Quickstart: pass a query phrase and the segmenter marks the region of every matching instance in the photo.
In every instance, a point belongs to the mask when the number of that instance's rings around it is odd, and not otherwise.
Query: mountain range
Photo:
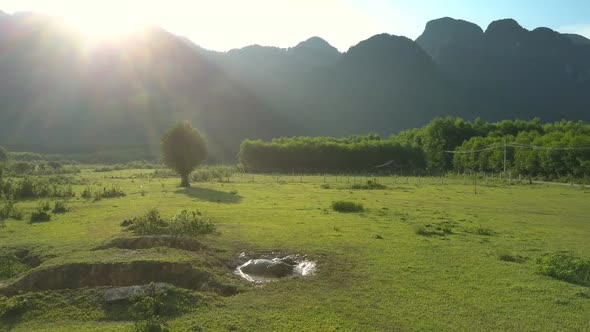
[[[485,120],[540,117],[543,121],[568,120],[590,120],[590,40],[580,35],[562,34],[546,28],[527,30],[510,18],[493,22],[485,30],[467,21],[443,18],[428,22],[422,35],[415,40],[388,34],[375,35],[342,53],[320,37],[313,37],[287,49],[254,45],[225,52],[205,50],[184,37],[174,35],[156,26],[145,27],[142,31],[109,41],[90,42],[60,19],[33,13],[4,14],[0,12],[0,144],[14,150],[53,153],[87,153],[112,150],[139,151],[146,156],[157,155],[161,133],[177,120],[189,120],[207,137],[212,161],[234,161],[241,140],[248,138],[268,139],[273,137],[299,135],[329,135],[338,136],[374,133],[385,135],[425,124],[437,116],[459,116],[469,119],[479,117]]]

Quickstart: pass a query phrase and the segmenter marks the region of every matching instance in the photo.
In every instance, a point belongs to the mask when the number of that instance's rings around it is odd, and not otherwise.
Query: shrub
[[[332,203],[332,209],[335,211],[339,212],[348,213],[363,212],[364,208],[362,204],[353,202],[345,201],[335,201],[333,202]]]
[[[215,229],[215,225],[211,221],[203,219],[199,211],[191,211],[183,210],[171,219],[169,230],[170,235],[178,236],[187,235],[194,235],[207,234],[212,233]]]
[[[195,170],[191,175],[191,180],[195,182],[206,182],[214,180],[218,180],[219,182],[223,182],[224,178],[228,178],[232,176],[236,171],[235,167],[219,165],[220,166],[207,166],[201,167]]]
[[[578,257],[570,252],[556,252],[558,253],[543,254],[537,261],[538,272],[551,277],[573,283],[586,285],[590,285],[590,259],[586,259]]]
[[[143,216],[124,221],[122,224],[123,227],[127,227],[137,235],[161,235],[184,236],[192,236],[212,233],[215,229],[215,224],[208,220],[204,219],[199,211],[192,211],[184,210],[178,213],[169,221],[162,218],[158,210],[154,208],[150,210]]]
[[[0,220],[3,220],[8,218],[12,218],[18,220],[22,220],[24,216],[22,211],[16,208],[14,200],[13,200],[9,198],[2,198],[0,201]]]
[[[156,169],[155,171],[154,169],[153,177],[156,178],[168,178],[175,177],[178,175],[173,170],[167,169]]]
[[[167,222],[161,217],[159,211],[154,208],[148,211],[144,216],[138,217],[130,220],[128,227],[137,235],[147,235],[166,234]]]
[[[122,191],[119,187],[115,186],[109,187],[111,188],[103,187],[101,191],[100,189],[94,190],[92,187],[88,186],[81,192],[81,197],[85,199],[89,199],[93,198],[97,201],[102,199],[123,197],[127,195]]]
[[[30,222],[32,223],[39,222],[45,222],[50,221],[51,217],[51,215],[44,211],[40,209],[31,214]]]
[[[47,201],[42,202],[39,206],[39,210],[45,211],[46,212],[51,210],[50,203]]]
[[[52,212],[55,214],[62,214],[67,212],[70,210],[67,204],[67,202],[63,201],[57,201],[54,203],[54,207]]]
[[[99,198],[114,198],[123,197],[127,195],[117,186],[111,186],[113,187],[106,189],[108,188],[104,187],[102,192],[96,195],[101,197]]]
[[[385,185],[379,184],[376,180],[370,179],[372,180],[368,180],[365,184],[353,184],[350,189],[363,190],[370,190],[385,189],[386,187]]]
[[[71,185],[67,186],[61,186],[55,178],[45,179],[25,177],[25,178],[19,181],[5,181],[0,184],[0,191],[6,195],[10,195],[16,198],[23,199],[29,199],[49,197],[57,197],[66,198],[75,196]]]
[[[25,178],[21,181],[15,186],[13,188],[12,192],[15,197],[24,198],[34,198],[37,196],[35,192],[35,185],[34,181],[30,178],[26,177],[28,178]]]
[[[167,301],[168,294],[166,290],[159,288],[156,284],[151,284],[146,287],[144,292],[135,296],[131,299],[132,303],[130,310],[131,315],[136,321],[134,325],[134,331],[139,332],[162,332],[169,331],[163,317],[173,314],[177,309]]]
[[[81,197],[85,199],[89,199],[92,198],[93,192],[92,194],[92,189],[91,187],[86,187],[83,191],[82,190]]]
[[[10,167],[10,170],[14,173],[18,175],[22,175],[27,174],[33,171],[35,167],[34,164],[28,162],[20,161],[22,162],[17,162],[13,163]]]

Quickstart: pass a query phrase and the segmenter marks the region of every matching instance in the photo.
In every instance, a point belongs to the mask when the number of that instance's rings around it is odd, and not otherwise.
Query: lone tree
[[[190,187],[189,175],[194,169],[206,159],[207,155],[207,151],[205,141],[201,135],[192,127],[190,123],[185,121],[177,124],[168,130],[162,140],[162,146],[163,160],[166,165],[178,173],[181,177],[181,187]]]

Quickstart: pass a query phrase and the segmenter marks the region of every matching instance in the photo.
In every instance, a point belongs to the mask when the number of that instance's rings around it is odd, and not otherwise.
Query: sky
[[[0,10],[9,13],[20,11],[32,11],[64,17],[80,28],[94,34],[116,34],[144,23],[156,24],[173,33],[185,36],[205,48],[222,51],[254,44],[269,46],[290,47],[313,36],[320,36],[342,51],[375,34],[386,33],[405,36],[414,39],[420,35],[429,20],[446,16],[463,19],[477,24],[485,29],[491,21],[504,18],[514,18],[527,29],[545,26],[561,32],[576,33],[590,38],[590,0],[373,0],[104,0],[100,1],[70,0],[0,0]]]

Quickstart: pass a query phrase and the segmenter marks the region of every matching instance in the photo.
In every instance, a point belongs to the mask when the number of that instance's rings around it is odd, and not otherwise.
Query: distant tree
[[[7,161],[8,159],[8,152],[4,147],[0,146],[0,163],[3,163]]]
[[[168,130],[162,140],[162,148],[163,160],[166,165],[177,172],[181,177],[181,187],[190,187],[189,175],[198,165],[204,162],[207,156],[207,151],[205,141],[201,135],[187,122],[181,122]]]
[[[8,159],[8,153],[7,151],[4,147],[0,146],[0,180],[4,174],[5,164]]]

